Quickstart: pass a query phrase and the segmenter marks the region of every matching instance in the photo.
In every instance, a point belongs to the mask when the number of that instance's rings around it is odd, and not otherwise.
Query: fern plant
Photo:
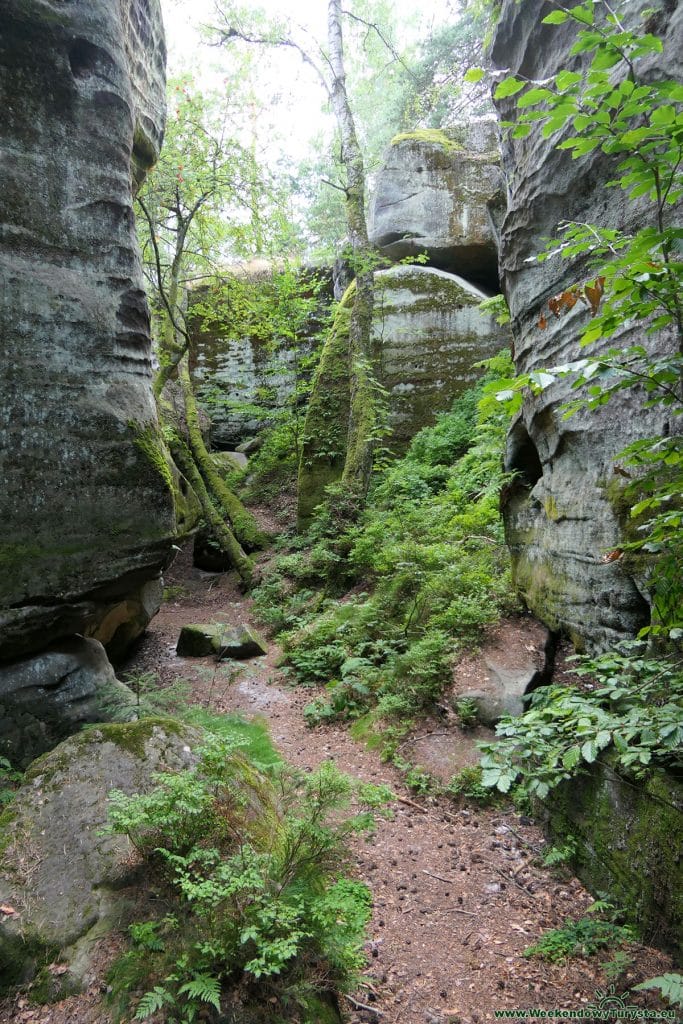
[[[169,911],[163,919],[138,922],[130,930],[132,947],[114,967],[109,981],[121,1009],[133,1000],[136,1020],[162,1012],[183,1024],[192,1024],[210,1007],[221,1011],[226,990],[237,985],[273,999],[275,1005],[299,991],[301,1020],[313,1021],[306,1008],[314,995],[352,986],[362,960],[361,948],[370,911],[370,893],[364,885],[346,877],[347,841],[352,834],[372,827],[373,816],[391,796],[387,788],[353,783],[329,761],[308,776],[278,764],[259,770],[241,754],[237,743],[213,736],[205,745],[196,768],[179,774],[161,773],[155,776],[155,787],[149,794],[131,797],[115,791],[110,796],[110,831],[127,835],[138,852]],[[357,814],[346,813],[352,797],[361,808]]]

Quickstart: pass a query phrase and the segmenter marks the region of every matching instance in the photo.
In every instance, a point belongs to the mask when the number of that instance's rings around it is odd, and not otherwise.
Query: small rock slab
[[[502,620],[478,653],[463,659],[456,667],[454,685],[451,702],[457,711],[458,702],[466,699],[472,701],[477,707],[478,720],[482,725],[493,726],[504,716],[522,714],[526,707],[524,696],[546,681],[552,666],[553,643],[549,630],[531,616]]]
[[[257,657],[267,654],[267,646],[255,629],[245,625],[234,627],[219,623],[212,624],[189,624],[182,627],[176,648],[177,655],[188,657],[203,657],[214,655],[219,659],[227,658],[241,660]]]

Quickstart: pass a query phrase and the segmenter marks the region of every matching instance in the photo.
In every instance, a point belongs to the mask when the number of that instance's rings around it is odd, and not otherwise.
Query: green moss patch
[[[622,780],[614,771],[607,756],[605,765],[593,765],[589,773],[563,784],[553,791],[553,800],[547,809],[549,830],[553,838],[560,840],[571,834],[578,839],[577,851],[572,860],[572,867],[593,893],[607,893],[612,903],[621,908],[647,941],[680,951],[683,947],[683,866],[679,852],[683,806],[683,785],[663,772],[657,772],[645,781]]]
[[[391,146],[397,145],[404,142],[416,142],[439,146],[448,152],[452,152],[461,151],[463,147],[449,137],[446,133],[439,129],[420,129],[410,132],[399,133],[393,137],[390,143]]]

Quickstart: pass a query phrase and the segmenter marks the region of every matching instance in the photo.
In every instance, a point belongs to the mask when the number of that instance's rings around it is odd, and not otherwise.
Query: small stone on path
[[[267,646],[255,630],[245,625],[234,627],[219,623],[211,624],[188,624],[182,627],[175,650],[179,656],[190,657],[206,657],[213,654],[219,659],[229,658],[242,660],[261,656],[267,654]]]

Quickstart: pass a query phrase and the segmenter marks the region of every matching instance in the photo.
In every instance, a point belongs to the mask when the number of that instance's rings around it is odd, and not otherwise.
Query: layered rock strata
[[[677,428],[668,410],[644,409],[643,396],[632,390],[619,393],[603,409],[563,418],[563,406],[573,394],[569,377],[527,400],[509,435],[507,469],[517,471],[519,487],[511,489],[504,515],[517,583],[531,611],[553,628],[567,631],[578,643],[600,648],[633,633],[650,620],[646,582],[622,560],[602,560],[622,542],[625,522],[621,498],[624,480],[615,471],[615,457],[629,442]],[[553,259],[535,264],[534,257],[557,232],[559,223],[569,219],[627,230],[643,226],[652,210],[628,201],[621,189],[605,187],[614,174],[615,161],[598,152],[573,160],[568,152],[556,149],[562,135],[545,138],[536,130],[527,138],[504,137],[503,160],[508,193],[507,210],[500,230],[500,269],[503,288],[511,311],[516,368],[521,372],[565,363],[581,357],[578,334],[589,313],[581,303],[559,320],[547,313],[547,300],[590,275],[587,264]],[[550,4],[520,4],[505,0],[492,46],[493,66],[540,81],[578,63],[569,53],[577,30],[570,22],[556,27],[540,23]],[[663,4],[647,28],[665,37],[665,49],[649,69],[639,64],[640,72],[681,79],[683,44],[683,7]],[[644,344],[661,351],[674,344],[673,338],[624,325],[609,345]],[[636,25],[646,4],[639,2],[626,5],[629,24]],[[498,102],[501,119],[514,120],[515,100]]]
[[[36,0],[5,0],[0,38],[0,101],[3,111],[2,140],[3,187],[0,194],[0,336],[3,355],[0,382],[0,430],[2,434],[2,488],[0,492],[0,661],[24,656],[74,632],[101,638],[107,643],[139,633],[158,606],[160,569],[167,560],[174,531],[172,481],[159,437],[151,384],[149,319],[134,229],[132,193],[158,155],[164,127],[165,51],[158,0],[73,0],[55,5]]]

